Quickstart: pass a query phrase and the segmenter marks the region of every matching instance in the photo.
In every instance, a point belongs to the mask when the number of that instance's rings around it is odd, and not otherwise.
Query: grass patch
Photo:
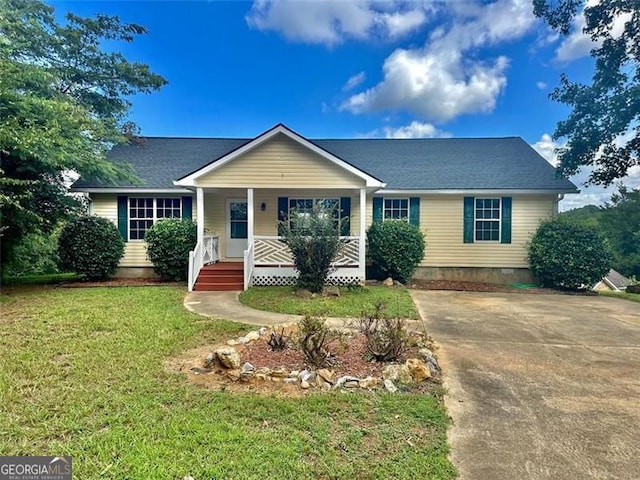
[[[419,319],[418,315],[408,290],[403,287],[368,286],[361,288],[340,288],[340,297],[324,297],[319,295],[314,298],[302,298],[295,295],[295,290],[291,287],[252,287],[240,294],[240,301],[247,306],[260,310],[289,314],[307,314],[324,315],[330,317],[359,317],[363,310],[372,311],[377,303],[381,302],[386,304],[388,314],[404,318]]]
[[[195,478],[371,479],[378,478],[411,479],[415,478],[454,479],[456,471],[447,459],[446,429],[449,421],[439,397],[413,394],[315,394],[299,399],[269,397],[207,390],[188,384],[181,375],[166,373],[161,364],[166,358],[192,347],[233,337],[246,328],[239,324],[204,318],[188,312],[182,307],[184,289],[171,287],[64,289],[43,288],[15,292],[3,306],[0,321],[0,455],[73,455],[75,478],[176,479],[190,474]]]
[[[625,292],[603,291],[599,291],[598,294],[609,297],[618,298],[626,300],[640,303],[640,294],[634,294]]]
[[[35,275],[13,276],[7,276],[2,279],[2,283],[5,285],[36,285],[55,284],[67,281],[79,280],[82,277],[74,273],[58,273],[54,274],[43,274]]]

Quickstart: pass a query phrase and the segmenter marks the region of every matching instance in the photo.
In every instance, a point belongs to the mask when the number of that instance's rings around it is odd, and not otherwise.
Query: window
[[[129,240],[144,240],[147,231],[157,220],[169,218],[181,218],[182,211],[181,198],[129,198]]]
[[[339,229],[340,227],[340,198],[327,198],[305,199],[301,199],[289,198],[289,219],[291,229],[302,227],[300,225],[296,226],[293,222],[295,222],[296,218],[292,218],[290,214],[292,210],[296,212],[301,220],[308,216],[316,205],[332,212],[331,214]]]
[[[500,241],[501,209],[501,200],[498,198],[475,198],[475,241]]]
[[[409,221],[409,198],[384,198],[383,216],[383,220],[402,220]]]

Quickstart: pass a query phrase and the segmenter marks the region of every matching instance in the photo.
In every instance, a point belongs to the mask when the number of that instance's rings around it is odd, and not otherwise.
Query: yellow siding
[[[125,253],[119,264],[120,267],[153,267],[152,263],[147,259],[146,242],[142,241],[129,241],[125,243]],[[101,216],[107,218],[117,225],[117,194],[91,194],[92,203],[91,210],[93,215]],[[193,201],[193,218],[195,222],[197,215],[196,200],[194,196]],[[141,196],[173,197],[178,195],[166,195],[151,194],[147,195],[136,195]]]
[[[349,172],[285,136],[280,134],[263,144],[197,180],[197,186],[226,188],[241,187],[286,188],[291,186],[313,188],[351,188],[364,186],[364,180]]]
[[[283,189],[274,190],[268,189],[255,189],[254,194],[254,234],[260,236],[270,236],[277,235],[278,207],[278,197],[301,198],[328,198],[351,197],[351,235],[359,235],[359,193],[355,193],[351,190],[319,190],[315,189],[305,190]],[[247,199],[246,189],[226,189],[219,192],[205,192],[205,229],[207,235],[220,234],[220,252],[225,260],[226,244],[227,200],[236,199]],[[266,207],[264,212],[260,209],[262,202]]]
[[[512,195],[512,244],[503,244],[496,242],[480,242],[469,244],[463,243],[463,195],[422,195],[420,199],[420,228],[425,234],[427,245],[426,255],[421,265],[433,267],[483,267],[506,268],[528,268],[525,245],[535,231],[541,220],[552,215],[556,197],[552,195],[529,196],[519,195]],[[372,200],[368,198],[367,211],[367,224],[372,222]]]
[[[512,244],[484,243],[463,244],[463,195],[422,195],[420,205],[420,227],[425,233],[427,244],[427,253],[422,265],[436,267],[468,267],[527,268],[525,245],[541,220],[552,215],[555,203],[555,195],[514,195],[512,205]],[[255,235],[277,235],[277,197],[301,198],[351,197],[351,235],[359,235],[359,194],[356,190],[300,189],[255,189],[254,194]],[[246,187],[205,192],[205,224],[206,234],[220,234],[220,251],[224,260],[226,232],[226,203],[228,199],[246,199]],[[117,194],[92,194],[92,212],[117,223]],[[146,242],[131,241],[126,243],[125,254],[119,266],[129,267],[151,266],[146,256]],[[368,227],[372,221],[372,200],[369,196],[366,207],[366,221]],[[197,209],[196,202],[194,197],[193,214],[195,220]],[[267,206],[264,212],[259,208],[263,202]],[[399,194],[394,197],[407,197]]]

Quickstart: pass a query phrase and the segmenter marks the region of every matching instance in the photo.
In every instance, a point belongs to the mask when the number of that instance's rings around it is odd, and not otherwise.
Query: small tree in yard
[[[610,269],[612,259],[608,244],[595,227],[577,224],[559,218],[555,218],[542,223],[534,235],[528,247],[528,255],[531,271],[537,278],[542,286],[575,290],[589,288],[602,279]]]
[[[385,277],[390,277],[404,283],[410,280],[424,256],[426,247],[423,233],[415,226],[400,220],[391,220],[373,223],[367,232],[369,257],[375,269]]]
[[[106,218],[94,216],[84,216],[71,221],[65,225],[60,234],[58,246],[58,255],[60,259],[60,266],[62,271],[69,271],[84,275],[87,280],[104,280],[116,272],[117,266],[124,253],[124,242],[115,224]]]
[[[297,287],[315,293],[321,292],[323,287],[330,272],[331,264],[340,252],[341,246],[336,210],[317,204],[309,211],[291,210],[288,219],[280,222],[280,230],[284,242],[289,248],[292,254],[295,268],[298,272]]]
[[[197,242],[197,229],[195,223],[188,219],[166,219],[157,222],[148,230],[145,236],[148,257],[153,264],[156,272],[163,280],[180,281],[186,280],[188,275],[188,266],[189,252],[194,249]]]

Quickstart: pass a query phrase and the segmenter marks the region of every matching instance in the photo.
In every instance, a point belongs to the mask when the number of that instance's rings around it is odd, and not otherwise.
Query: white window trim
[[[410,202],[410,197],[383,197],[382,206],[382,221],[401,220],[405,221],[410,224],[411,207]],[[407,214],[406,218],[400,218],[396,219],[392,218],[387,219],[385,216],[385,212],[386,208],[385,205],[387,200],[406,200],[407,204]],[[398,210],[402,210],[401,208]]]
[[[183,204],[182,197],[173,195],[163,195],[158,197],[145,195],[136,195],[127,197],[127,237],[129,242],[146,242],[146,239],[131,239],[130,222],[131,221],[130,212],[131,205],[130,201],[133,199],[152,199],[153,203],[153,212],[152,225],[154,225],[157,221],[165,218],[158,219],[157,214],[157,199],[175,199],[179,200],[179,207],[180,213],[178,218],[182,218],[183,210]],[[149,218],[136,218],[136,220],[149,220]]]
[[[474,213],[473,233],[474,243],[501,243],[502,233],[502,197],[474,197],[473,209]],[[476,216],[477,211],[476,204],[477,200],[498,200],[498,219],[478,219]],[[478,221],[497,221],[498,225],[498,236],[497,240],[477,240],[477,229],[476,222]]]

